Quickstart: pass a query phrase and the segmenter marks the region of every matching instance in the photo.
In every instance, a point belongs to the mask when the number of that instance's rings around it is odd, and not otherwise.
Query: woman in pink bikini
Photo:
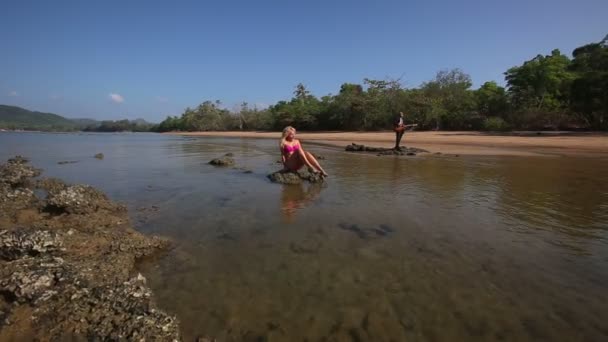
[[[280,142],[280,148],[282,156],[282,161],[284,166],[284,170],[292,171],[296,171],[305,165],[316,172],[320,172],[324,176],[329,176],[323,169],[312,154],[304,151],[298,139],[295,139],[296,129],[290,126],[284,128]]]

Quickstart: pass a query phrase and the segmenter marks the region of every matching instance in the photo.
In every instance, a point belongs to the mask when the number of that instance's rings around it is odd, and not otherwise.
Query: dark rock
[[[98,153],[94,155],[94,157],[101,160],[101,159],[105,159],[103,158],[105,157],[103,153]]]
[[[375,237],[384,237],[394,232],[394,229],[389,226],[382,224],[378,226],[378,228],[372,227],[374,228],[363,228],[356,224],[339,223],[338,226],[340,229],[351,232],[357,235],[360,239],[367,240],[371,239]]]
[[[324,181],[324,178],[318,173],[313,173],[306,170],[303,168],[296,172],[290,171],[277,171],[267,176],[271,181],[275,183],[286,184],[300,184],[304,181],[307,181],[311,183],[319,183]]]
[[[233,166],[235,163],[234,159],[226,156],[221,158],[216,158],[210,161],[209,164],[217,166],[225,167],[228,166]]]
[[[67,164],[71,164],[78,163],[78,161],[60,161],[56,164],[62,165]]]
[[[320,247],[320,243],[318,241],[309,239],[305,239],[305,240],[290,243],[290,249],[293,253],[300,254],[312,254],[317,253]]]
[[[234,157],[234,154],[232,153],[227,153],[223,156],[228,157]]]
[[[385,224],[381,224],[380,223],[379,228],[382,230],[388,233],[391,233],[395,231],[393,228]]]
[[[366,152],[377,153],[378,156],[393,155],[399,155],[397,156],[406,155],[415,155],[418,153],[424,153],[429,151],[423,149],[402,147],[400,149],[388,148],[373,147],[351,143],[353,144],[345,146],[345,150],[349,152]]]

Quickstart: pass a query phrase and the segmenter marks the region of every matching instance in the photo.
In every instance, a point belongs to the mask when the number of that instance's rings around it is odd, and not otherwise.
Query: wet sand
[[[543,132],[519,132],[505,133],[467,132],[407,132],[402,141],[401,145],[424,149],[434,153],[474,155],[553,156],[608,156],[608,134],[604,133]],[[298,137],[304,142],[308,142],[330,146],[343,147],[351,143],[355,143],[383,147],[392,147],[394,143],[394,133],[390,131],[377,132],[299,132]],[[226,132],[172,132],[168,134],[188,136],[225,137],[234,137],[272,139],[276,139],[280,136],[280,132],[250,132],[228,131]]]

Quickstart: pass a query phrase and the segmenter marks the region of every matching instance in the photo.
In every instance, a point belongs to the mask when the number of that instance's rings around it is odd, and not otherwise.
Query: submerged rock
[[[319,173],[315,173],[307,171],[302,168],[296,172],[290,171],[278,171],[271,174],[267,176],[271,181],[275,183],[286,184],[300,184],[304,181],[307,181],[311,183],[319,183],[324,181],[324,179]]]
[[[62,165],[67,164],[71,164],[78,163],[78,161],[60,161],[56,164]]]
[[[224,157],[212,159],[212,160],[208,163],[212,165],[225,167],[226,166],[233,166],[235,163],[234,159],[228,156],[224,156]]]
[[[98,153],[94,155],[95,158],[100,159],[104,159],[104,157],[105,157],[103,153]]]

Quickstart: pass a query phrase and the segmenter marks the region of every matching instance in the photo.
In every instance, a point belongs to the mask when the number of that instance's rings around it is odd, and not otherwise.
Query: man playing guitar
[[[405,125],[403,120],[404,116],[403,112],[400,112],[398,116],[396,116],[393,122],[394,130],[396,134],[395,150],[399,151],[401,150],[399,145],[402,138],[406,129],[407,128],[412,127],[416,127],[417,125],[418,124],[413,124]]]

